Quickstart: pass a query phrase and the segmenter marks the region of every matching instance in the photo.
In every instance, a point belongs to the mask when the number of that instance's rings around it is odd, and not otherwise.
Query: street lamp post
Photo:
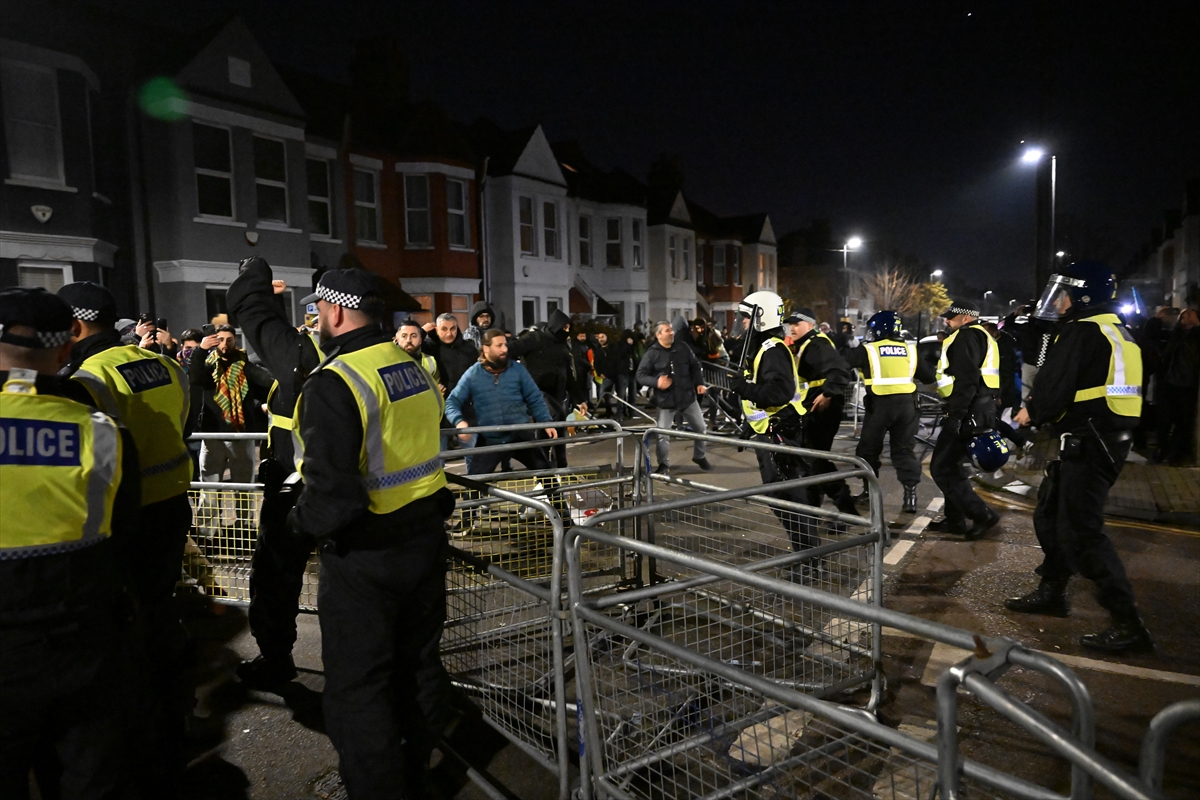
[[[843,263],[844,285],[845,291],[843,297],[843,313],[839,315],[839,322],[841,317],[849,318],[849,301],[850,281],[848,269],[848,252],[851,250],[856,250],[862,246],[863,240],[859,236],[854,236],[846,241],[842,249],[843,257]]]
[[[988,296],[995,293],[993,290],[986,290],[983,295],[983,311],[986,315],[987,307]]]
[[[1037,219],[1035,261],[1035,292],[1048,282],[1055,256],[1059,257],[1055,245],[1056,160],[1056,156],[1039,147],[1028,147],[1021,157],[1023,163],[1036,165],[1036,213]]]

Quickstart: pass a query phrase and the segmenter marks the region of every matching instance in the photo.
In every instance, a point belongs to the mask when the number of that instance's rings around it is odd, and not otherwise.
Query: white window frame
[[[624,269],[624,265],[622,217],[607,217],[605,222],[606,234],[606,255],[605,260],[606,268],[613,269]],[[609,249],[615,244],[617,247],[616,251],[618,254],[617,264],[612,264],[609,255]],[[617,235],[614,239],[611,235],[611,223],[616,222]]]
[[[682,279],[686,281],[691,279],[691,239],[687,236],[681,236],[681,245]]]
[[[646,321],[646,312],[647,304],[642,302],[634,302],[635,312],[635,318],[632,322],[637,323]]]
[[[522,316],[521,328],[524,330],[531,325],[536,324],[540,321],[540,298],[532,296],[522,296],[521,314]],[[527,324],[525,320],[525,303],[532,303],[533,307],[533,321]]]
[[[57,178],[13,172],[11,150],[8,155],[10,182],[40,185],[50,188],[66,188],[65,175],[65,162],[62,139],[62,123],[57,71],[52,67],[5,58],[0,60],[0,70],[11,69],[25,70],[49,75],[53,94],[52,102],[55,119],[52,132],[54,139],[57,158]],[[9,114],[11,104],[5,102],[4,107],[4,119],[6,139],[11,142],[13,138],[9,130],[10,119]],[[13,122],[38,127],[49,131],[51,126],[27,120],[13,119]]]
[[[431,216],[431,184],[428,173],[403,173],[402,178],[402,187],[404,202],[405,241],[406,247],[417,249],[429,249],[433,247],[433,234]],[[425,191],[425,207],[410,205],[409,192],[409,180],[423,180]],[[410,222],[410,214],[423,214],[428,238],[422,241],[413,241],[412,236],[412,226]]]
[[[546,300],[546,319],[548,320],[553,314],[555,310],[563,310],[563,302],[562,298],[554,297],[548,297]]]
[[[728,277],[726,269],[726,244],[713,245],[713,261],[712,265],[713,281],[713,286],[723,286],[727,285]]]
[[[679,279],[678,258],[677,252],[678,246],[678,237],[674,234],[669,234],[667,245],[667,263],[669,275],[673,279]]]
[[[53,270],[58,270],[62,275],[64,285],[74,282],[73,265],[68,262],[48,262],[28,260],[17,262],[17,286],[22,287],[30,287],[27,283],[22,280],[22,273],[24,269]],[[100,270],[102,275],[104,271]]]
[[[558,224],[558,203],[548,200],[542,200],[541,216],[544,250],[544,254],[546,258],[562,259],[562,255]]]
[[[447,240],[451,249],[466,250],[471,249],[470,208],[470,198],[468,192],[468,183],[464,180],[446,177],[447,186],[446,199],[448,223],[447,228]],[[463,240],[460,244],[450,240],[450,232],[449,217],[459,215],[462,219]],[[453,209],[450,204],[451,194],[449,190],[450,184],[456,184],[461,187],[462,209]]]
[[[635,270],[640,270],[645,268],[645,264],[643,259],[642,240],[642,235],[643,225],[642,220],[635,218],[632,221],[632,231],[631,235],[632,243],[632,257],[633,261],[632,268]]]
[[[237,198],[234,189],[234,156],[232,144],[232,129],[227,126],[192,120],[193,136],[197,125],[224,131],[226,135],[229,152],[229,173],[195,166],[195,147],[193,143],[193,158],[194,174],[227,179],[229,186],[231,215],[227,217],[220,215],[208,214],[200,210],[199,181],[195,181],[197,209],[197,218],[203,220],[237,220]]]
[[[310,155],[306,155],[306,180],[308,162],[315,162],[320,163],[324,166],[326,179],[325,196],[314,195],[311,191],[312,187],[307,185],[308,192],[307,197],[308,203],[319,202],[325,204],[326,212],[328,233],[321,233],[310,230],[310,236],[321,240],[333,240],[335,232],[333,221],[332,188],[332,162],[325,158]]]
[[[351,185],[355,209],[355,237],[357,245],[372,247],[384,247],[382,232],[380,208],[380,170],[368,167],[354,165],[353,170],[354,175],[361,172],[371,176],[373,184],[374,203],[361,202],[355,189],[355,182],[352,174],[352,181]],[[364,239],[358,224],[358,208],[371,209],[374,214],[377,239]]]
[[[579,235],[579,260],[580,266],[589,268],[593,265],[591,255],[592,223],[592,217],[589,215],[580,215],[578,227]]]
[[[742,286],[742,280],[740,254],[741,252],[740,248],[735,246],[731,252],[730,268],[732,285]]]
[[[256,219],[262,227],[273,225],[281,225],[285,227],[290,227],[290,206],[288,190],[287,142],[282,139],[254,132],[253,139],[276,142],[282,147],[284,178],[282,182],[272,179],[260,178],[257,173],[257,167],[255,163],[255,209]],[[258,189],[259,185],[282,189],[284,194],[284,220],[270,219],[264,219],[258,215]]]
[[[518,231],[517,242],[519,252],[523,255],[538,256],[537,226],[536,221],[536,207],[533,196],[518,195],[517,212]],[[529,249],[525,249],[522,234],[527,227],[529,231]],[[522,203],[528,203],[529,211],[529,221],[525,222],[522,216],[524,208]]]

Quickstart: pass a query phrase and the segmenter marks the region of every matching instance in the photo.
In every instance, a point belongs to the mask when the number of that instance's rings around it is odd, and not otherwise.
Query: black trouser
[[[975,492],[969,479],[964,475],[961,464],[968,459],[967,444],[969,440],[960,433],[961,421],[947,418],[943,422],[930,462],[930,473],[945,499],[944,513],[948,521],[956,525],[965,524],[967,519],[979,521],[987,519],[989,508]],[[982,396],[973,403],[971,411],[982,430],[992,427],[995,419],[995,405],[991,396]]]
[[[294,505],[299,489],[298,484],[295,491],[267,489],[264,494],[260,515],[258,536],[255,547],[249,581],[250,600],[249,625],[262,655],[269,660],[285,660],[290,657],[297,637],[297,618],[304,573],[316,542],[290,531],[286,517]]]
[[[520,462],[528,470],[549,470],[549,462],[546,455],[546,449],[542,447],[531,447],[522,449],[466,456],[467,473],[473,475],[481,475],[493,473],[501,461],[511,458]],[[514,441],[533,441],[536,437],[536,431],[522,431],[517,433]],[[498,443],[488,441],[482,433],[477,438],[475,447],[479,448]]]
[[[1039,490],[1034,519],[1035,532],[1045,557],[1035,572],[1049,580],[1065,580],[1076,573],[1096,583],[1099,604],[1109,611],[1115,621],[1132,621],[1136,616],[1133,591],[1115,547],[1104,533],[1104,504],[1129,452],[1131,441],[1110,441],[1107,445],[1114,461],[1109,460],[1095,440],[1085,439],[1083,457],[1051,462]]]
[[[86,594],[95,594],[88,606],[69,609],[40,609],[28,623],[21,623],[10,612],[0,635],[0,798],[22,800],[29,797],[31,768],[49,754],[56,763],[45,769],[39,768],[38,779],[42,797],[97,798],[124,797],[123,786],[130,771],[125,754],[133,748],[121,719],[128,706],[125,665],[127,638],[124,612],[112,587],[92,593],[79,586],[71,586],[77,604]],[[110,559],[103,559],[110,581],[116,568]],[[130,726],[135,730],[145,722],[135,718]]]
[[[446,707],[451,683],[436,655],[445,619],[445,580],[447,545],[442,519],[426,514],[395,531],[395,545],[365,549],[322,548],[319,595],[319,612],[325,680],[323,704],[327,732],[339,755],[341,776],[352,800],[387,800],[409,796],[404,788],[432,747],[434,709]]]
[[[1157,447],[1154,455],[1156,459],[1173,461],[1185,458],[1191,455],[1197,409],[1197,386],[1178,386],[1167,383],[1160,374],[1160,384],[1162,388],[1163,401],[1158,405]]]
[[[802,447],[815,450],[830,451],[836,435],[840,427],[844,400],[842,396],[831,396],[828,405],[818,413],[810,411],[804,416]],[[823,496],[837,501],[839,497],[848,494],[848,487],[844,479],[807,487],[806,491],[809,505],[820,506]],[[835,465],[826,459],[813,459],[811,463],[810,475],[816,475],[837,472]]]
[[[918,485],[921,478],[920,464],[914,453],[915,436],[919,426],[914,394],[869,396],[856,455],[866,460],[878,477],[881,465],[880,459],[885,434],[890,437],[890,448],[892,464],[901,484],[907,487]]]
[[[760,450],[756,450],[760,474],[764,485],[796,479],[805,475],[804,464],[799,457],[783,453]],[[820,538],[816,531],[815,520],[809,515],[801,515],[796,511],[772,508],[787,533],[793,550],[798,551],[820,545]],[[801,504],[809,504],[808,490],[803,487],[764,492],[769,496]],[[756,440],[776,443],[795,444],[791,441],[782,441],[769,435],[757,435]]]

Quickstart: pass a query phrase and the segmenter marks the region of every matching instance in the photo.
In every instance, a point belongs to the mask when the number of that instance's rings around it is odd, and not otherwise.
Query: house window
[[[768,284],[767,260],[765,254],[759,254],[758,279],[758,284],[761,290],[767,288]]]
[[[229,310],[227,300],[227,287],[206,287],[205,291],[207,319],[211,324],[217,325],[224,324],[237,325],[236,319]]]
[[[671,234],[668,238],[668,243],[667,258],[669,274],[671,278],[678,278],[677,247],[677,236]]]
[[[635,323],[640,323],[646,320],[646,303],[635,303]]]
[[[469,236],[467,190],[465,181],[447,179],[447,188],[448,237],[450,246],[466,248],[470,246]]]
[[[536,324],[537,320],[537,308],[538,302],[537,298],[527,297],[522,298],[522,328],[526,329]]]
[[[3,60],[0,64],[0,90],[3,100],[9,169],[11,178],[39,181],[60,185],[65,183],[56,71],[50,68]]]
[[[306,169],[310,233],[325,237],[333,237],[330,181],[329,176],[329,162],[322,159],[311,159],[306,160]]]
[[[644,269],[644,264],[642,254],[642,221],[638,219],[632,219],[632,247],[633,269]]]
[[[18,264],[18,286],[24,288],[40,288],[55,294],[65,284],[73,282],[72,266],[68,264],[56,265],[46,265]]]
[[[232,56],[228,56],[228,77],[230,83],[236,85],[246,88],[252,88],[252,76],[251,65],[248,61],[238,58]]]
[[[686,237],[682,237],[682,266],[683,270],[682,278],[688,281],[691,277],[691,240]]]
[[[697,241],[696,250],[696,280],[697,286],[705,285],[704,245],[701,241]]]
[[[428,175],[406,175],[404,180],[405,190],[406,225],[406,242],[410,245],[431,245],[431,232]]]
[[[607,218],[606,223],[607,232],[606,255],[606,265],[611,268],[623,268],[621,233],[621,218]]]
[[[354,169],[354,195],[357,238],[358,242],[380,243],[378,189],[378,173],[370,170]]]
[[[556,204],[552,202],[543,202],[543,229],[545,250],[545,257],[556,258],[560,257],[558,232],[557,227],[557,213]]]
[[[456,317],[459,329],[465,331],[469,326],[468,313],[471,302],[469,295],[455,294],[451,296],[451,312]]]
[[[713,249],[713,262],[712,269],[714,286],[725,286],[727,281],[726,272],[726,247],[723,245],[716,245]]]
[[[553,315],[555,311],[561,310],[562,306],[562,302],[561,298],[547,298],[547,307],[546,311],[548,320]]]
[[[285,144],[279,140],[265,138],[257,135],[253,137],[257,214],[258,220],[288,224]]]
[[[519,197],[519,219],[520,253],[526,255],[537,255],[536,244],[534,237],[534,223],[533,200],[528,197]]]
[[[414,312],[408,315],[422,325],[433,321],[433,294],[415,294],[411,296],[420,305],[422,310],[418,312]]]
[[[580,266],[591,267],[591,243],[590,239],[591,219],[589,216],[579,216],[579,260]]]
[[[202,216],[217,217],[229,219],[234,218],[232,161],[230,130],[194,122],[192,127],[198,203],[198,213]]]
[[[742,285],[740,259],[740,248],[734,247],[731,252],[731,263],[730,261],[732,280],[732,285]]]

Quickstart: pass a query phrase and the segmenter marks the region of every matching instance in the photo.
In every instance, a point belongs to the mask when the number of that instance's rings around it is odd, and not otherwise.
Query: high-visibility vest
[[[789,403],[779,406],[762,409],[745,399],[741,401],[744,416],[756,433],[767,433],[770,418],[780,412],[789,405],[795,409],[798,415],[804,415],[806,411],[803,405],[803,396],[800,390],[800,383],[797,371],[797,360],[791,357],[790,350],[788,352],[793,374],[793,381],[795,388],[793,398]],[[786,349],[786,343],[778,337],[773,337],[763,342],[755,356],[752,366],[752,372],[750,378],[750,383],[756,383],[760,364],[764,353],[774,347],[782,347]]]
[[[356,399],[363,428],[363,442],[360,455],[360,472],[370,499],[369,511],[380,515],[392,512],[445,486],[446,482],[440,457],[440,422],[444,402],[430,375],[400,347],[391,342],[385,342],[327,360],[317,369],[331,371],[343,379]],[[303,441],[298,426],[293,430],[297,471],[303,476]],[[303,391],[297,402],[297,419],[303,399]]]
[[[271,411],[272,399],[280,384],[276,379],[269,390],[266,403],[268,422],[268,432],[273,429],[292,431],[295,425],[294,416],[286,415]],[[318,337],[314,333],[309,333],[304,338],[314,346],[319,359],[323,357]],[[294,403],[292,413],[294,414]]]
[[[999,351],[996,341],[989,335],[985,329],[977,329],[984,335],[987,345],[985,356],[980,368],[981,375],[985,386],[990,389],[998,390],[1000,386]],[[940,397],[947,398],[952,394],[955,378],[945,372],[948,367],[948,351],[959,333],[971,325],[965,325],[952,332],[943,342],[941,353],[937,368],[936,379],[937,390]]]
[[[825,333],[817,333],[817,334],[805,340],[800,346],[796,354],[794,359],[797,370],[806,349],[811,344],[817,339],[824,339],[831,347],[836,348],[832,340]],[[799,392],[802,404],[806,400],[809,391],[823,385],[826,379],[823,377],[809,381],[805,381],[802,377],[799,380]]]
[[[86,387],[100,409],[130,431],[138,449],[141,474],[141,502],[144,507],[185,493],[192,478],[192,461],[184,439],[184,429],[190,409],[190,398],[184,370],[176,361],[133,345],[109,348],[86,359],[72,377]]]
[[[915,393],[916,389],[914,378],[917,362],[917,348],[903,341],[886,340],[866,343],[862,344],[868,357],[870,374],[864,377],[864,384],[870,393],[879,396]]]
[[[436,359],[432,356],[424,352],[420,352],[420,364],[430,376],[436,384],[440,382],[440,377],[437,366]]]
[[[36,373],[28,372],[28,379],[14,377],[15,369],[0,391],[0,519],[0,561],[64,553],[100,543],[110,536],[113,508],[122,473],[122,442],[117,425],[110,417],[68,399],[35,393]]]
[[[1106,384],[1078,390],[1073,398],[1075,403],[1104,398],[1110,411],[1120,416],[1141,417],[1143,367],[1141,350],[1132,340],[1126,328],[1115,314],[1107,313],[1077,320],[1097,325],[1107,340],[1111,348]]]

